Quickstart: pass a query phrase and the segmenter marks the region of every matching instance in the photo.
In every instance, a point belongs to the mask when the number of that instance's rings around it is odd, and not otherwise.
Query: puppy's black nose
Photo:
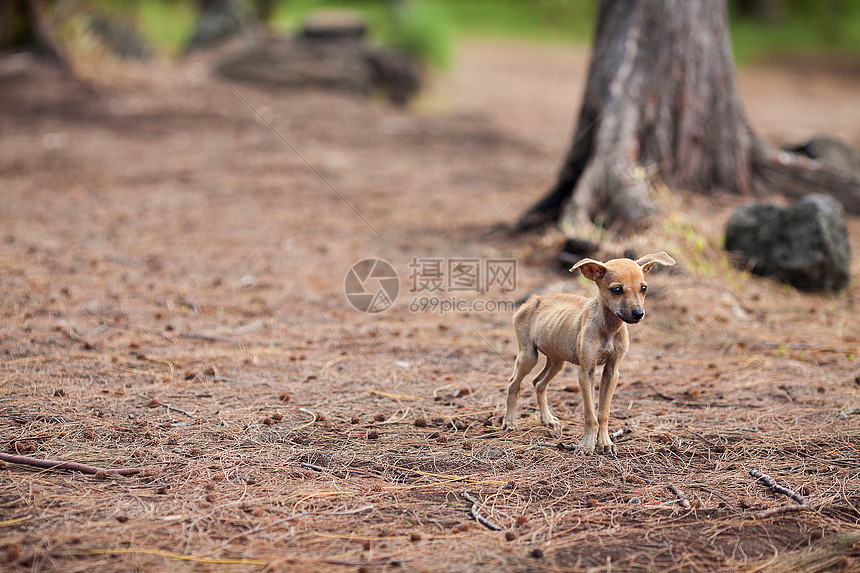
[[[633,320],[638,322],[639,321],[644,317],[644,310],[640,309],[635,309],[631,311],[631,316]]]

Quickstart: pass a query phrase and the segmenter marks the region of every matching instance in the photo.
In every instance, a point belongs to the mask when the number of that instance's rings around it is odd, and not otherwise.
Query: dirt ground
[[[535,419],[534,392],[524,386],[519,431],[500,432],[505,387],[515,353],[509,310],[481,311],[478,303],[503,308],[534,288],[565,279],[586,294],[590,286],[555,268],[554,256],[563,238],[558,230],[512,238],[497,225],[512,221],[549,186],[572,127],[588,60],[585,50],[476,41],[462,46],[456,70],[438,79],[410,110],[340,94],[229,85],[207,74],[206,60],[138,67],[111,63],[82,83],[19,59],[0,60],[0,429],[4,453],[111,468],[143,468],[131,476],[37,469],[9,462],[0,467],[0,558],[3,570],[122,571],[708,571],[857,570],[860,566],[860,310],[860,219],[849,218],[854,284],[833,297],[805,294],[733,268],[719,246],[727,215],[747,198],[719,194],[706,198],[655,189],[663,221],[624,241],[603,235],[603,256],[667,250],[680,264],[649,277],[648,315],[633,328],[610,421],[610,431],[622,431],[616,456],[581,456],[558,445],[579,442],[582,410],[573,366],[550,387],[551,404],[566,424],[561,434],[544,430]],[[740,83],[752,123],[775,141],[794,142],[824,130],[860,145],[860,79],[812,64],[807,68],[763,65],[741,71]],[[350,265],[373,256],[389,262],[400,277],[399,299],[383,313],[358,313],[343,294]],[[458,291],[447,262],[516,260],[516,290]],[[749,476],[758,469],[806,498],[806,507],[766,512],[796,503]],[[433,292],[417,288],[429,261],[440,261],[444,284]],[[423,308],[432,296],[469,307],[451,312]]]

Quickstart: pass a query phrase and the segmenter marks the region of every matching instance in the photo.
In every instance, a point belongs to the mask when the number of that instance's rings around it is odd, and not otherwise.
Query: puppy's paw
[[[586,434],[583,438],[579,445],[578,452],[584,455],[591,455],[594,453],[596,444],[596,436]]]
[[[502,431],[513,431],[517,429],[517,423],[512,419],[504,418],[502,425]]]
[[[560,420],[554,415],[550,414],[550,415],[546,417],[542,417],[541,424],[550,429],[556,431],[562,429],[562,424]]]
[[[612,455],[617,455],[617,450],[616,445],[610,442],[609,444],[598,444],[596,451],[601,454]]]
[[[615,455],[617,452],[616,446],[612,441],[607,431],[606,433],[600,433],[597,440],[597,452],[603,454],[608,454]]]

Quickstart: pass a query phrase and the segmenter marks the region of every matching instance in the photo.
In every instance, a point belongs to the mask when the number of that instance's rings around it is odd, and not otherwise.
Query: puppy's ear
[[[675,264],[675,260],[666,253],[664,252],[657,253],[646,255],[636,261],[637,264],[642,268],[643,274],[647,274],[650,271],[654,264],[661,264],[667,266],[672,266]]]
[[[597,281],[603,278],[608,270],[603,263],[591,259],[585,258],[578,262],[569,269],[570,273],[580,268],[584,277],[593,281]]]

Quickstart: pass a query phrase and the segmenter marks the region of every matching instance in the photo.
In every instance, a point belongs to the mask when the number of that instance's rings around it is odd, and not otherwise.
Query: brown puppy
[[[630,346],[626,323],[638,323],[644,316],[644,300],[647,290],[645,276],[655,264],[674,266],[675,262],[665,251],[644,256],[638,260],[616,259],[603,263],[590,259],[584,259],[573,266],[570,271],[580,269],[585,277],[598,285],[598,295],[591,299],[571,294],[552,294],[530,297],[514,315],[513,320],[519,347],[514,373],[509,383],[503,429],[516,429],[515,414],[522,379],[536,366],[539,352],[547,356],[546,366],[534,381],[541,424],[557,430],[561,424],[551,412],[546,399],[547,386],[567,362],[580,366],[579,377],[585,417],[584,435],[579,447],[583,453],[592,454],[596,445],[599,453],[615,453],[616,449],[609,436],[608,427],[610,404],[618,379],[618,366]],[[595,416],[593,393],[596,367],[604,365],[599,391],[599,409]]]

